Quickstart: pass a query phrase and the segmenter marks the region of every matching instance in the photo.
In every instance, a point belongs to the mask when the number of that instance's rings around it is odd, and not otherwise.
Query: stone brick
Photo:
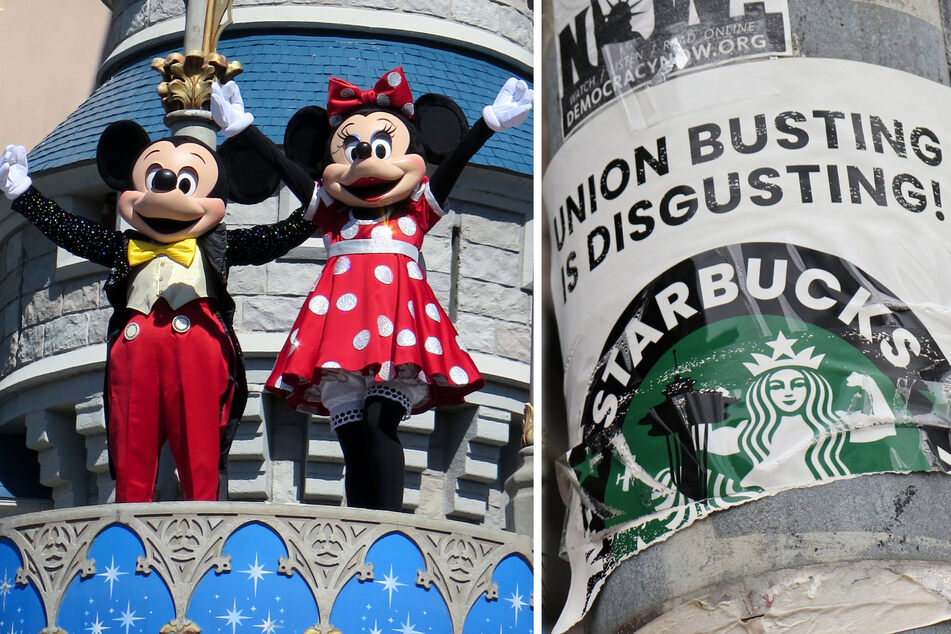
[[[263,464],[252,462],[234,462],[228,464],[228,480],[227,487],[229,498],[233,500],[268,500],[269,488],[269,481],[268,474]]]
[[[458,214],[450,209],[451,199],[444,207],[446,214],[427,232],[424,245],[428,246],[433,241],[442,238],[448,240],[454,227],[458,220]]]
[[[404,490],[403,503],[402,507],[404,512],[409,513],[415,513],[415,509],[420,505],[420,491],[407,485],[407,488]],[[409,475],[419,475],[417,474],[406,474]]]
[[[494,354],[496,350],[496,334],[498,322],[487,317],[460,312],[456,320],[455,324],[465,345],[468,350]]]
[[[443,518],[446,511],[445,497],[446,475],[441,472],[428,469],[422,472],[419,493],[420,500],[414,514],[430,518]]]
[[[227,213],[225,219],[227,226],[231,229],[262,224],[272,224],[278,220],[278,197],[273,196],[262,202],[252,205],[244,205],[236,203],[232,203],[227,206]]]
[[[2,344],[0,344],[0,352],[3,356],[3,363],[0,369],[0,376],[5,376],[14,370],[17,364],[17,352],[19,337],[18,333],[14,333],[4,338]]]
[[[298,502],[298,492],[295,483],[295,470],[296,466],[293,460],[275,460],[271,462],[272,479],[271,484],[271,501],[278,504],[285,503],[294,503]]]
[[[89,315],[84,313],[60,317],[47,324],[44,350],[45,354],[54,354],[82,347],[88,344]]]
[[[241,330],[247,332],[288,332],[295,320],[301,307],[302,301],[299,297],[290,298],[278,297],[255,297],[244,301],[241,325]]]
[[[533,38],[534,27],[531,17],[526,15],[511,7],[500,7],[499,12],[499,34],[520,44],[530,51],[533,51],[534,36]]]
[[[473,244],[463,239],[460,257],[460,272],[462,276],[487,281],[491,281],[509,286],[519,286],[521,282],[522,263],[520,253],[500,249],[484,245]]]
[[[532,331],[530,327],[525,325],[515,324],[506,322],[498,324],[497,337],[497,352],[501,356],[528,362],[531,358]]]
[[[428,435],[432,434],[435,428],[435,413],[433,409],[428,411],[413,415],[408,419],[402,422],[399,427],[400,432],[407,432]]]
[[[514,214],[490,213],[488,214],[468,214],[463,216],[462,223],[462,234],[465,240],[469,242],[501,248],[513,251],[520,251],[523,245],[523,227],[521,223],[516,221],[521,219]]]
[[[507,498],[504,493],[498,490],[492,489],[488,493],[486,514],[482,524],[485,528],[503,530],[505,525],[505,519],[504,508]],[[528,533],[530,537],[531,532]]]
[[[399,437],[404,448],[405,466],[407,471],[421,472],[428,467],[428,448],[429,444],[427,435],[402,432],[402,425]]]
[[[507,444],[510,436],[510,421],[504,421],[488,419],[480,417],[475,421],[472,429],[473,433],[470,448],[470,453],[479,451],[475,448],[477,444],[490,445],[497,447]],[[498,458],[496,451],[495,457]]]
[[[311,264],[299,264],[280,262],[271,262],[266,265],[267,273],[267,292],[271,295],[281,295],[306,296],[313,288],[319,270]]]
[[[344,497],[344,473],[343,465],[321,462],[308,462],[306,466],[303,497],[307,500],[320,500],[340,503]]]
[[[62,298],[62,313],[67,314],[97,308],[99,304],[100,288],[100,282],[96,281],[80,280],[76,280],[62,283],[60,290],[60,294]]]
[[[25,421],[26,429],[25,442],[26,446],[34,451],[41,452],[50,449],[53,445],[51,438],[51,431],[48,426],[48,417],[47,412],[43,410],[28,412]]]
[[[110,50],[126,38],[148,25],[148,0],[137,0],[128,4],[123,11],[114,11],[106,49]]]
[[[149,22],[153,24],[173,17],[177,17],[183,15],[184,11],[183,3],[179,0],[149,0]]]
[[[23,322],[24,326],[31,326],[41,323],[49,322],[62,314],[62,297],[52,289],[47,288],[26,296],[26,301],[23,312]]]
[[[232,268],[229,272],[228,287],[230,295],[261,295],[266,293],[267,285],[267,270],[265,266],[240,266]]]
[[[461,519],[480,520],[485,516],[487,505],[487,495],[488,489],[484,484],[463,480],[456,480],[457,488],[452,500],[450,515]]]
[[[526,324],[531,322],[532,296],[518,289],[464,278],[459,281],[458,306],[461,311],[493,317],[501,320]]]
[[[102,309],[87,313],[89,317],[89,321],[87,341],[89,345],[106,342],[108,334],[108,322],[112,312],[112,308],[104,308]]]
[[[487,483],[492,483],[498,479],[498,466],[496,462],[492,460],[478,460],[467,455],[465,463],[465,469],[463,477],[472,480]]]
[[[403,0],[402,5],[403,11],[414,13],[420,13],[442,17],[449,17],[451,13],[451,5],[450,0]]]
[[[343,455],[339,443],[333,439],[310,439],[308,442],[308,458],[315,459],[321,462],[343,463]]]
[[[452,15],[454,20],[494,32],[499,32],[499,6],[490,0],[453,0]]]
[[[33,361],[43,356],[43,352],[44,332],[45,326],[41,324],[30,328],[24,328],[20,333],[17,349],[17,361],[19,365]]]
[[[76,404],[76,431],[80,434],[86,436],[98,434],[102,434],[106,433],[104,404],[102,396],[100,395],[81,403]]]
[[[423,252],[423,256],[427,271],[432,272],[437,271],[446,273],[450,273],[452,258],[452,252],[449,240],[427,240]]]
[[[267,457],[267,441],[264,421],[242,421],[239,425],[234,438],[229,455],[229,461],[251,460],[261,462]]]
[[[307,451],[307,457],[308,463],[314,462],[321,463],[343,463],[343,454],[335,434],[330,430],[328,418],[313,416],[308,426]]]
[[[437,301],[441,304],[444,309],[448,311],[450,301],[451,287],[451,278],[448,273],[434,272],[430,271],[427,275],[427,280],[436,297]]]
[[[86,469],[91,472],[109,474],[109,460],[107,444],[107,434],[103,433],[87,436],[85,444],[86,450]]]

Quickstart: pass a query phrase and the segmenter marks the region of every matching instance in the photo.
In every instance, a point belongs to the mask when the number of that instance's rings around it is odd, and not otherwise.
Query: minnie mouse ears
[[[469,130],[469,126],[465,116],[460,107],[451,99],[443,95],[430,93],[422,96],[415,102],[415,114],[416,124],[420,132],[420,138],[425,149],[427,159],[433,163],[441,163],[459,144]]]
[[[286,127],[284,137],[284,152],[289,158],[305,168],[310,175],[315,181],[321,179],[325,159],[326,147],[332,131],[326,111],[322,108],[317,106],[306,106],[293,115]]]
[[[456,148],[469,130],[465,115],[459,106],[447,96],[436,94],[425,94],[414,103],[415,118],[406,121],[412,137],[421,143],[427,161],[438,164]],[[331,126],[326,112],[322,107],[308,106],[298,111],[287,124],[284,137],[284,152],[291,159],[306,169],[313,179],[319,180],[328,157],[327,144],[335,128]]]

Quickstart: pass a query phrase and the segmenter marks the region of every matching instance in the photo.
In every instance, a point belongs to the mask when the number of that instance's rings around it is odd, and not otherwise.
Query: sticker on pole
[[[617,562],[713,511],[788,489],[869,473],[950,470],[949,361],[908,305],[868,274],[842,258],[788,243],[742,243],[706,251],[674,265],[641,290],[620,316],[606,340],[589,386],[582,416],[583,441],[571,451],[568,460],[580,496],[590,575],[589,598]]]
[[[567,2],[555,8],[555,18],[558,48],[563,133],[566,137],[589,116],[624,93],[662,81],[681,72],[743,59],[791,53],[788,6],[785,0],[736,3],[729,0],[622,0],[615,2],[591,0],[583,3]]]

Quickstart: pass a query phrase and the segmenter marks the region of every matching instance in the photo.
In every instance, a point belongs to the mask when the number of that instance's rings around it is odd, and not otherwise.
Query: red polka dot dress
[[[434,407],[461,403],[465,395],[482,387],[483,380],[450,321],[436,299],[418,263],[418,252],[425,234],[444,214],[430,192],[425,179],[409,199],[393,208],[382,220],[356,220],[348,208],[322,192],[313,220],[323,230],[329,258],[319,279],[304,303],[265,387],[287,399],[290,408],[327,415],[328,409],[321,401],[321,382],[340,381],[344,373],[372,377],[372,385],[396,380],[416,382],[427,387],[425,398],[411,405],[414,414]]]

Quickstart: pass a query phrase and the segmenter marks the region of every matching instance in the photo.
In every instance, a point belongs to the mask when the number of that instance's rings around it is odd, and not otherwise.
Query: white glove
[[[496,132],[500,132],[520,124],[527,118],[533,103],[533,91],[529,89],[526,82],[513,77],[508,79],[499,92],[492,105],[486,106],[483,110],[483,118],[491,129]]]
[[[27,191],[32,184],[32,180],[28,175],[28,167],[26,149],[22,146],[8,145],[0,158],[0,188],[8,199],[14,200]]]
[[[229,81],[222,87],[217,81],[212,84],[211,107],[212,117],[221,130],[222,134],[227,138],[233,137],[243,131],[254,122],[253,114],[245,112],[243,101],[237,84],[233,81]]]

